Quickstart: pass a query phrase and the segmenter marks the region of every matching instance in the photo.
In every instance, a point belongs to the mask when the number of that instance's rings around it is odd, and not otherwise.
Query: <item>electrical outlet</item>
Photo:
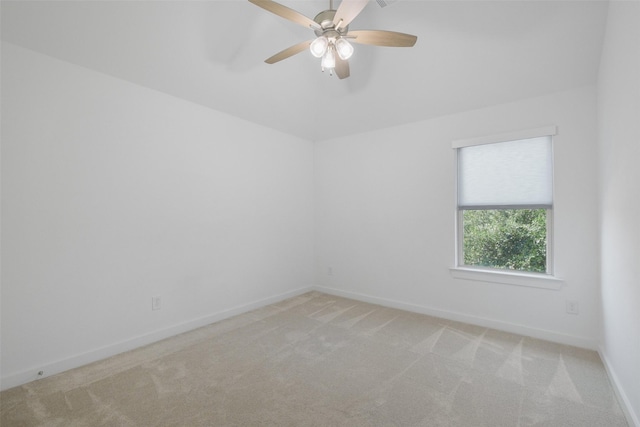
[[[567,300],[566,303],[566,313],[571,314],[577,315],[579,312],[579,306],[577,301],[573,301]]]
[[[161,297],[157,296],[156,297],[152,297],[152,307],[151,307],[153,311],[162,309],[161,308]]]

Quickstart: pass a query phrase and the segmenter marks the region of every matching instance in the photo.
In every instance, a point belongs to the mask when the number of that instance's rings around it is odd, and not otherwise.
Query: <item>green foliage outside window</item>
[[[477,266],[542,273],[546,272],[546,238],[547,230],[545,209],[507,209],[503,210],[463,210],[464,243],[464,265]]]

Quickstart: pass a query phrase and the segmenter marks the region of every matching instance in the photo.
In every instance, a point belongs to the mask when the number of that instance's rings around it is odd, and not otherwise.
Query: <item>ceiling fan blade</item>
[[[303,51],[308,48],[312,41],[313,40],[309,40],[297,44],[285,49],[277,53],[264,61],[269,64],[273,64],[280,61],[288,58]]]
[[[361,44],[392,47],[410,47],[414,46],[417,40],[416,36],[408,34],[390,31],[380,30],[355,30],[353,31],[349,31],[347,35],[350,41]]]
[[[343,28],[350,24],[353,19],[361,12],[368,3],[368,0],[343,0],[337,10],[333,20],[334,25],[338,28]]]
[[[316,29],[320,28],[318,23],[294,10],[280,4],[271,0],[249,0],[251,3],[279,16],[308,28],[310,27]]]
[[[344,60],[342,59],[337,55],[336,54],[335,61],[336,59],[336,64],[334,70],[339,79],[343,79],[349,77],[350,75],[350,70],[348,60]]]

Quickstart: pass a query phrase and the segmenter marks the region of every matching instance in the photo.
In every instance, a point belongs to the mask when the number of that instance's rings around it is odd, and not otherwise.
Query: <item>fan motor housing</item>
[[[317,37],[323,36],[336,38],[337,37],[345,35],[348,31],[348,26],[342,27],[336,30],[333,21],[334,17],[336,13],[336,10],[326,10],[321,12],[315,16],[314,21],[319,24],[321,28],[314,30]]]

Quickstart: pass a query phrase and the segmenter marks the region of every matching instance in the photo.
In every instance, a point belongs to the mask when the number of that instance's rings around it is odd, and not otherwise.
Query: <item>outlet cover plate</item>
[[[573,301],[567,300],[566,303],[566,313],[576,315],[579,313],[579,305],[577,301]]]

